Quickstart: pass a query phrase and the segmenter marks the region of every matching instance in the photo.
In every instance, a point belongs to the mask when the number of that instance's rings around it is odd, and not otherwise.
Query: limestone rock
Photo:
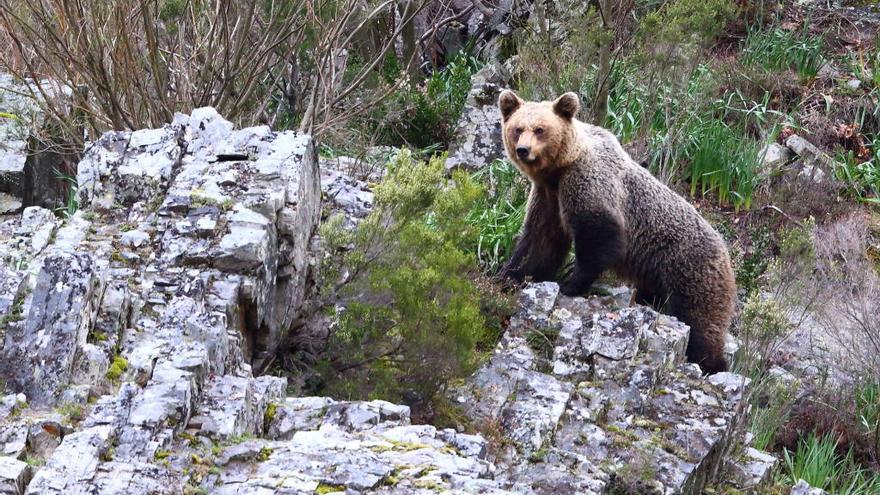
[[[9,194],[0,192],[0,214],[14,213],[19,210],[22,206],[21,201],[16,197]]]
[[[111,208],[115,205],[130,206],[139,201],[147,201],[162,194],[182,154],[180,142],[183,129],[175,124],[161,129],[148,129],[131,132],[111,132],[104,135],[88,149],[78,166],[77,179],[80,206],[88,206],[94,203],[104,208]]]
[[[27,489],[27,494],[32,495],[66,494],[71,492],[80,491],[84,488],[83,483],[89,480],[94,476],[101,461],[101,456],[111,448],[111,438],[114,432],[113,428],[109,426],[97,426],[68,435],[55,451],[44,467],[37,471]]]
[[[450,152],[446,164],[447,169],[460,168],[471,170],[478,170],[495,160],[504,159],[505,155],[502,140],[501,114],[497,104],[499,95],[502,90],[503,78],[489,65],[472,77],[472,86],[456,127],[453,141],[450,145]]]
[[[0,494],[5,495],[19,495],[24,493],[26,487],[30,480],[31,473],[31,469],[26,463],[10,457],[0,456]]]
[[[811,487],[805,480],[800,480],[791,488],[790,495],[827,495],[827,492],[818,488]]]
[[[645,307],[618,308],[611,298],[560,298],[555,283],[531,284],[521,292],[521,312],[511,318],[510,328],[491,358],[455,396],[467,414],[477,421],[499,424],[502,434],[516,445],[518,454],[510,451],[494,459],[511,486],[536,488],[539,493],[563,492],[604,493],[637,485],[641,493],[698,493],[715,476],[732,446],[729,433],[736,419],[734,411],[750,381],[728,372],[702,379],[698,366],[684,363],[688,326]],[[539,488],[532,481],[538,479],[550,481]],[[646,479],[641,472],[654,473]]]
[[[373,202],[373,194],[366,183],[352,178],[340,172],[322,167],[321,174],[321,188],[325,198],[325,202],[332,206],[332,214],[343,214],[346,219],[346,227],[351,228],[372,210]]]
[[[762,161],[761,170],[765,173],[769,174],[775,172],[783,165],[789,161],[792,155],[792,151],[788,148],[777,143],[771,143],[763,148],[759,155]]]
[[[85,341],[87,332],[94,318],[93,302],[102,289],[100,275],[96,273],[92,257],[87,254],[56,253],[46,258],[39,273],[24,322],[7,331],[0,374],[5,377],[11,386],[24,392],[34,404],[51,405],[70,380],[77,346]]]
[[[773,455],[749,447],[745,449],[741,458],[734,460],[728,461],[728,465],[729,481],[737,488],[741,490],[752,490],[770,481],[772,471],[778,461]]]
[[[786,141],[786,146],[800,158],[802,162],[802,166],[798,172],[798,176],[818,183],[822,182],[828,173],[835,168],[834,160],[811,143],[802,137],[795,134],[789,137]]]

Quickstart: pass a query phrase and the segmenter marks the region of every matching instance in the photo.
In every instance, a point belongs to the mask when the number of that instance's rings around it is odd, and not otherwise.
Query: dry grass
[[[865,214],[856,213],[817,229],[814,238],[817,261],[816,283],[825,289],[824,302],[819,309],[819,321],[831,336],[837,341],[854,373],[880,380],[880,274],[868,255],[872,240]]]
[[[266,124],[320,133],[365,111],[387,97],[408,80],[407,70],[418,57],[421,40],[409,36],[415,18],[432,0],[365,2],[358,0],[321,0],[244,2],[181,0],[9,0],[0,4],[0,71],[9,72],[23,80],[52,81],[51,85],[71,88],[72,96],[60,100],[43,84],[33,86],[31,93],[54,123],[56,138],[78,147],[106,131],[160,126],[172,119],[174,112],[188,112],[197,107],[212,106],[238,125]],[[399,61],[404,69],[397,77],[365,92],[357,91],[373,79],[402,37],[408,59]],[[432,35],[449,18],[423,36]],[[356,51],[357,64],[348,63]],[[363,49],[369,39],[370,50]]]

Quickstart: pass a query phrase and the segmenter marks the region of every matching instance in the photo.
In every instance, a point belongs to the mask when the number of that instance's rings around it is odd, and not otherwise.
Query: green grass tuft
[[[761,66],[768,70],[792,70],[798,73],[803,79],[808,80],[815,78],[824,61],[822,54],[824,43],[821,37],[810,34],[807,30],[809,23],[804,23],[805,28],[797,31],[787,31],[779,27],[774,27],[764,31],[751,29],[746,37],[742,57],[743,64]]]

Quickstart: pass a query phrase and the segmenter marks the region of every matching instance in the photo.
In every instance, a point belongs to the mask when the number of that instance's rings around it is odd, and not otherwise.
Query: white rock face
[[[12,394],[0,397],[0,456],[34,455],[35,442],[52,447],[31,481],[5,456],[0,485],[18,484],[15,493],[179,493],[187,482],[180,469],[159,461],[185,431],[216,442],[243,435],[263,436],[268,405],[283,401],[286,382],[278,377],[253,377],[252,365],[271,354],[295,316],[308,287],[307,247],[318,221],[320,196],[315,149],[309,136],[272,132],[265,128],[236,130],[211,109],[202,109],[165,127],[125,133],[110,132],[87,149],[79,168],[81,210],[60,229],[54,213],[33,207],[18,215],[0,216],[0,311],[3,341],[0,377]],[[74,420],[62,417],[52,407],[68,412]],[[89,397],[99,396],[94,406],[86,403]]]
[[[26,463],[10,457],[0,457],[0,494],[5,494],[14,495],[22,493],[30,480],[31,469]]]

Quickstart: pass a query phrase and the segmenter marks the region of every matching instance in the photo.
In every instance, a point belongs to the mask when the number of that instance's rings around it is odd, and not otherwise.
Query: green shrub
[[[779,343],[787,334],[791,326],[785,309],[772,297],[763,296],[755,290],[746,300],[743,308],[739,326],[739,336],[743,344],[743,352],[737,354],[734,366],[737,372],[753,379],[761,379],[766,373],[768,363]]]
[[[482,308],[499,307],[481,304],[484,298],[472,279],[476,270],[475,258],[464,249],[475,242],[475,227],[467,219],[467,213],[481,194],[480,188],[463,172],[454,173],[451,179],[445,179],[444,156],[438,156],[425,163],[416,162],[408,151],[402,151],[390,165],[383,181],[375,187],[375,209],[352,231],[345,231],[338,220],[325,223],[320,230],[329,249],[340,254],[329,259],[321,271],[327,276],[322,295],[330,296],[336,325],[330,337],[327,352],[317,367],[322,376],[321,392],[348,399],[380,398],[400,402],[405,394],[429,400],[451,379],[465,376],[477,363],[479,351],[491,348],[498,336],[498,330],[488,323]]]
[[[824,60],[822,53],[824,43],[821,37],[811,35],[807,30],[809,23],[805,21],[803,30],[795,31],[786,31],[779,27],[774,27],[764,31],[750,30],[747,35],[743,49],[742,60],[744,64],[761,66],[769,70],[795,70],[803,79],[811,79],[815,77]]]
[[[433,72],[422,85],[414,84],[406,86],[390,99],[387,104],[377,108],[361,125],[381,134],[377,137],[381,143],[397,146],[405,145],[416,148],[434,148],[445,147],[453,138],[455,127],[460,116],[471,87],[471,77],[483,65],[477,58],[461,52],[451,58],[445,68]]]
[[[754,293],[749,296],[744,305],[742,317],[742,326],[761,338],[774,339],[781,337],[789,327],[789,323],[781,306],[773,298],[764,298],[759,293]]]

